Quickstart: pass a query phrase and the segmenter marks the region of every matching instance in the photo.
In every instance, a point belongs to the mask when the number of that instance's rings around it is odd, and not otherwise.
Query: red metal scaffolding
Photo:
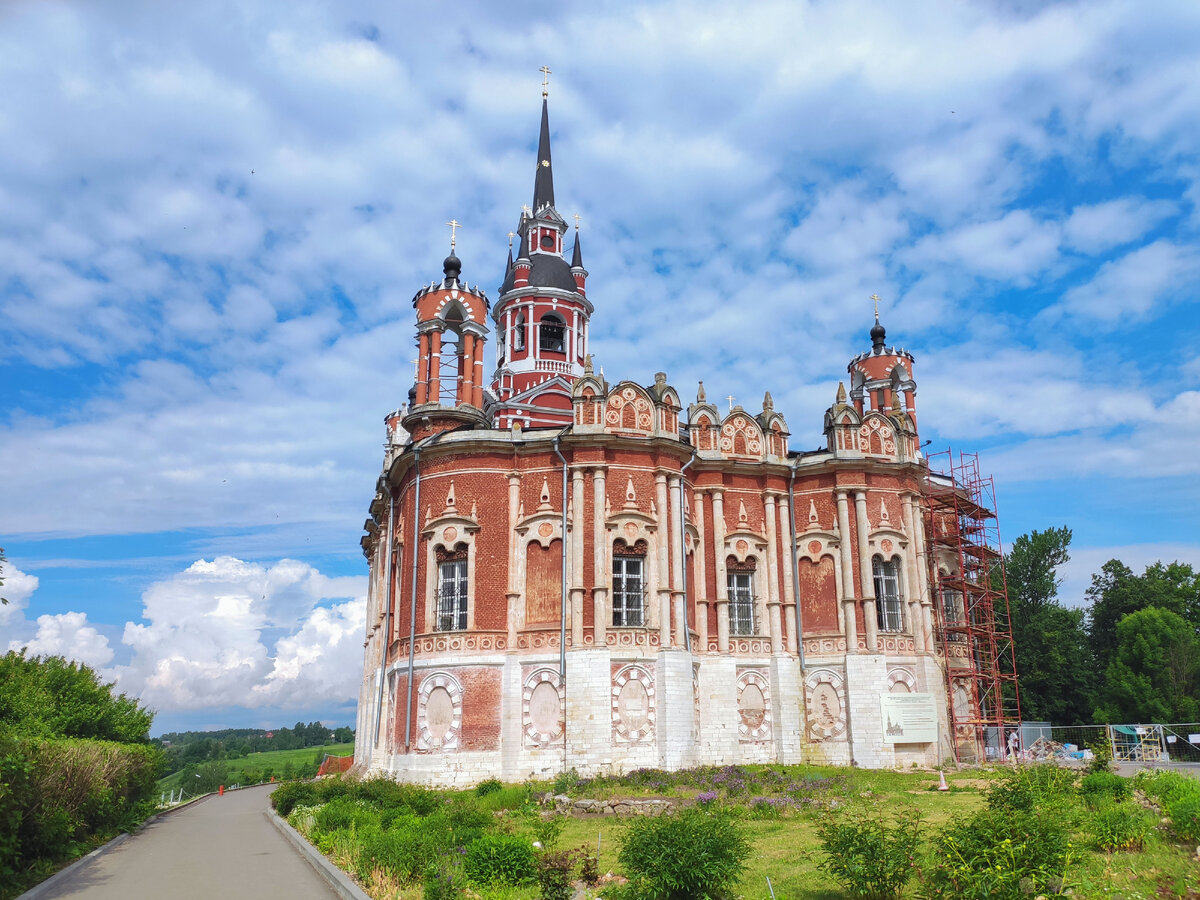
[[[955,454],[950,449],[928,456],[929,470],[925,491],[930,582],[935,587],[938,630],[946,661],[949,712],[956,757],[961,762],[1003,758],[1008,733],[1018,728],[1021,721],[1015,655],[993,478],[980,475],[978,454]]]

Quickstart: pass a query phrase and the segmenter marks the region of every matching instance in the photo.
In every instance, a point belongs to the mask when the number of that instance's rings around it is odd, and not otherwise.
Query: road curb
[[[269,806],[263,812],[271,822],[302,856],[343,900],[370,900],[369,896],[344,872],[336,866]]]
[[[85,867],[101,856],[114,849],[137,832],[126,832],[119,835],[70,864],[18,896],[15,900],[36,900],[68,876]],[[209,793],[167,810],[154,814],[137,826],[138,832],[157,820],[202,801],[213,795]]]

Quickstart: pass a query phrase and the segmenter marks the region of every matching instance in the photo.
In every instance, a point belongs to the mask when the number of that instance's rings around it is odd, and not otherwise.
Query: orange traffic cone
[[[224,790],[224,785],[220,785],[219,787],[218,794],[219,796],[223,796]]]
[[[950,789],[946,781],[945,777],[944,772],[939,772],[939,782],[938,791],[949,791]]]

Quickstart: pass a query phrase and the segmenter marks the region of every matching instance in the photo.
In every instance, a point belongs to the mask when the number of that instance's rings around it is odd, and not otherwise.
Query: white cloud
[[[269,567],[228,557],[197,561],[182,572],[153,584],[144,592],[142,622],[126,622],[122,642],[133,650],[129,664],[115,667],[120,687],[158,710],[176,711],[228,706],[301,708],[323,702],[352,702],[361,662],[361,644],[365,618],[364,578],[328,578],[307,564],[285,559]],[[329,599],[355,598],[329,606]]]
[[[1068,246],[1085,253],[1093,254],[1135,241],[1163,220],[1176,212],[1176,205],[1168,201],[1153,201],[1135,197],[1127,197],[1101,203],[1075,207],[1064,224],[1064,240]]]
[[[1180,542],[1162,542],[1107,546],[1070,547],[1070,560],[1058,570],[1063,582],[1059,590],[1059,600],[1067,605],[1080,606],[1086,604],[1085,594],[1093,575],[1100,572],[1102,565],[1112,559],[1119,559],[1136,574],[1141,574],[1147,566],[1160,561],[1168,564],[1175,561],[1191,564],[1195,568],[1200,566],[1200,545]]]
[[[946,262],[981,277],[1027,284],[1032,276],[1050,267],[1057,259],[1059,251],[1060,229],[1055,223],[1037,221],[1027,210],[1014,210],[997,219],[964,225],[954,230],[926,237],[919,241],[911,251],[903,255],[909,265],[923,268]]]
[[[15,629],[18,623],[24,623],[23,611],[27,606],[30,597],[38,587],[39,579],[22,571],[8,562],[3,569],[2,575],[4,583],[0,588],[0,594],[8,600],[8,604],[0,604],[0,628]],[[0,638],[4,633],[0,632]]]
[[[37,630],[33,638],[27,641],[17,640],[10,641],[8,649],[18,650],[26,646],[29,656],[61,656],[80,662],[97,669],[101,669],[112,661],[114,652],[107,638],[88,622],[87,614],[79,612],[40,615],[36,620]]]
[[[1137,249],[1120,258],[1103,264],[1093,279],[1086,284],[1070,289],[1063,295],[1062,309],[1075,315],[1111,323],[1126,318],[1141,318],[1151,312],[1157,304],[1174,294],[1187,298],[1193,296],[1190,286],[1200,268],[1200,249],[1195,246],[1182,246],[1166,239],[1161,239]]]

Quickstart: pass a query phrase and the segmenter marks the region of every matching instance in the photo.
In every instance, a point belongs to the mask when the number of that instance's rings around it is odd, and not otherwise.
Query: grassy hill
[[[243,758],[224,760],[217,764],[226,766],[228,770],[227,784],[245,783],[247,772],[252,776],[269,772],[279,779],[286,764],[297,770],[302,765],[318,762],[326,755],[341,756],[353,755],[353,742],[298,749],[251,753]],[[176,790],[180,787],[185,771],[181,770],[159,780],[158,785],[160,791]],[[208,766],[214,763],[205,763],[201,766]],[[189,789],[187,785],[183,785],[185,790]]]

